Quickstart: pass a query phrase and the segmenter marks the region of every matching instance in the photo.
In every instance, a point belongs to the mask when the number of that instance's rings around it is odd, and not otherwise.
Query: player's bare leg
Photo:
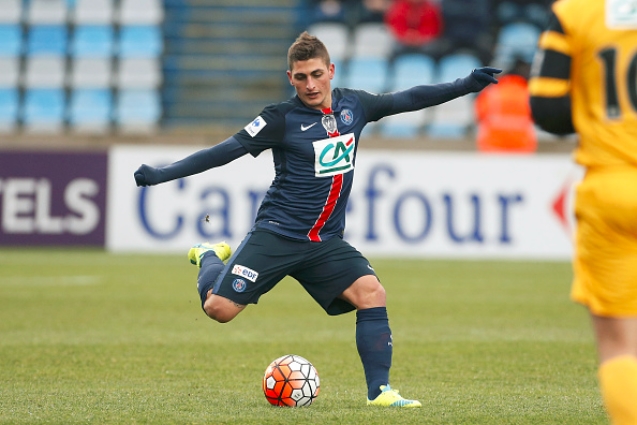
[[[637,424],[637,384],[637,318],[615,318],[592,315],[599,353],[600,362],[599,373],[600,385],[605,405],[611,418],[613,425],[632,425]]]
[[[207,298],[204,303],[203,308],[207,315],[214,320],[220,323],[227,323],[236,317],[247,306],[238,304],[227,298],[218,295],[212,294],[212,290],[209,290]]]
[[[366,275],[368,276],[363,276],[358,279],[342,293],[341,298],[347,301],[351,304],[355,306],[357,310],[360,310],[377,307],[386,307],[386,293],[384,287],[381,285],[376,276],[372,275]]]

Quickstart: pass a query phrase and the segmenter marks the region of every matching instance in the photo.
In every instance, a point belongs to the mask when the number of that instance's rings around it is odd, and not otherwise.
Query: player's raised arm
[[[201,150],[181,160],[163,167],[154,167],[144,164],[139,167],[134,173],[134,176],[137,186],[150,186],[180,178],[200,173],[212,168],[224,165],[248,153],[246,149],[232,136],[221,143],[212,147]]]

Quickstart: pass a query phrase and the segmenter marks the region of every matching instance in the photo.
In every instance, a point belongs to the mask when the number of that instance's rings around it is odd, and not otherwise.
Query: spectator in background
[[[461,53],[467,53],[472,54],[479,58],[482,64],[487,64],[491,61],[493,46],[493,36],[491,30],[491,13],[489,0],[442,0],[442,17],[444,24],[444,29],[440,41],[442,54]]]
[[[346,8],[341,0],[313,0],[311,7],[311,23],[318,22],[346,22]]]
[[[384,17],[391,3],[391,0],[363,0],[358,3],[358,10],[357,23],[374,22],[384,22]]]
[[[526,22],[534,25],[543,30],[546,26],[550,7],[554,0],[493,0],[494,12],[501,26],[514,22]]]
[[[423,53],[438,59],[441,54],[441,47],[438,42],[443,30],[443,21],[442,12],[439,4],[428,0],[394,0],[385,14],[385,21],[395,40],[395,47],[392,57],[394,58],[401,54],[408,53]]]
[[[310,23],[323,22],[341,22],[352,28],[361,23],[374,22],[384,23],[384,16],[392,0],[310,0]]]
[[[537,148],[537,139],[528,99],[529,99],[528,80],[530,72],[530,64],[521,59],[517,59],[512,67],[508,72],[498,79],[498,84],[489,86],[479,93],[475,102],[475,108],[477,120],[477,147],[479,151],[488,152],[502,151],[515,152],[534,152]]]

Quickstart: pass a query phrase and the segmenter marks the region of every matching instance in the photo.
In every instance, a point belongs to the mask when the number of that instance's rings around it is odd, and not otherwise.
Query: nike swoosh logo
[[[307,126],[306,126],[302,124],[301,127],[301,131],[306,131],[318,123],[316,122],[314,122],[314,123]]]

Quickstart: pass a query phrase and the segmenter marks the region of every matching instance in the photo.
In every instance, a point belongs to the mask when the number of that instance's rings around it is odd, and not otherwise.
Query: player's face
[[[326,65],[321,58],[313,58],[306,61],[297,61],[293,63],[292,70],[286,71],[290,82],[294,87],[301,101],[310,108],[319,109],[323,109],[331,107],[331,80],[334,75],[334,64]]]

